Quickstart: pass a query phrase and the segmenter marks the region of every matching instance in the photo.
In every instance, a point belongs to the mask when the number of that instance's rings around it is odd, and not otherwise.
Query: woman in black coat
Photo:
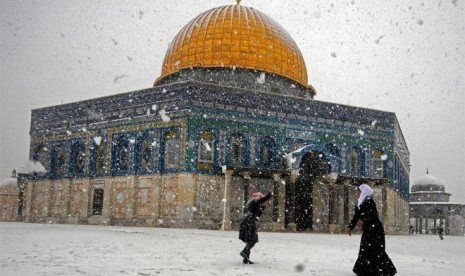
[[[246,245],[244,249],[239,253],[243,258],[243,263],[247,264],[254,264],[250,259],[250,251],[258,241],[258,236],[257,229],[258,227],[257,222],[262,214],[265,208],[264,203],[272,197],[272,193],[270,191],[265,197],[261,192],[252,193],[252,197],[245,203],[243,214],[243,219],[240,225],[239,234],[239,239],[243,241]]]
[[[398,272],[391,260],[385,251],[385,235],[383,225],[379,219],[375,203],[372,198],[373,193],[373,189],[365,183],[357,187],[356,194],[358,198],[353,219],[347,227],[347,233],[351,236],[351,232],[360,220],[363,224],[362,228],[363,232],[361,239],[360,248],[357,260],[352,271],[357,275],[378,276],[389,276],[394,275]]]

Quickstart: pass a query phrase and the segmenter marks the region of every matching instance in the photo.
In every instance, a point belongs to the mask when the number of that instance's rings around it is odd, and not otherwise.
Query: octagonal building
[[[387,233],[408,233],[409,151],[394,113],[314,100],[317,91],[308,83],[306,64],[296,43],[275,20],[253,8],[237,4],[214,8],[199,15],[186,24],[175,36],[166,53],[160,76],[156,76],[153,87],[110,96],[32,110],[31,126],[30,158],[41,163],[48,172],[32,176],[25,191],[24,216],[28,222],[43,222],[221,229],[232,230],[237,229],[244,203],[253,191],[274,191],[274,195],[261,220],[261,230],[290,231],[341,232],[350,219],[355,201],[353,187],[366,182],[376,190],[375,199]]]

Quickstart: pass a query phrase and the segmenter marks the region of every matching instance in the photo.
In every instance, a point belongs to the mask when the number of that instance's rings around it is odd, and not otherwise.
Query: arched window
[[[51,159],[51,164],[50,177],[53,178],[59,178],[66,177],[66,172],[67,154],[67,150],[64,143],[57,143],[52,146]]]
[[[47,147],[43,144],[39,144],[35,149],[34,151],[33,160],[36,161],[44,161],[46,156],[46,152],[48,151]]]
[[[383,152],[380,150],[376,149],[373,153],[373,176],[376,177],[383,177],[384,175],[384,167]]]
[[[70,176],[76,177],[79,176],[84,176],[85,172],[85,159],[86,161],[85,145],[84,141],[73,141],[71,144],[70,162],[69,167],[69,172]]]
[[[106,140],[100,136],[96,136],[91,139],[90,147],[89,170],[89,174],[92,176],[101,176],[105,175],[106,165]]]
[[[198,137],[198,159],[197,166],[198,170],[214,170],[215,157],[216,153],[215,134],[212,130],[204,130],[199,132]]]
[[[233,134],[230,139],[229,148],[229,164],[235,166],[246,166],[247,164],[247,158],[246,154],[247,146],[247,142],[245,138],[242,134]]]
[[[137,174],[144,174],[153,172],[153,160],[154,158],[153,153],[154,143],[152,142],[152,138],[149,134],[149,132],[145,132],[139,136],[136,146],[136,170]]]
[[[112,151],[112,163],[111,169],[112,175],[128,175],[130,167],[130,147],[129,140],[126,135],[122,134],[113,134]]]
[[[361,152],[359,148],[355,147],[351,150],[349,158],[350,170],[350,174],[353,176],[360,176],[361,174]]]
[[[163,145],[162,166],[163,170],[172,170],[179,169],[180,163],[180,135],[179,130],[175,129],[167,130],[163,135],[163,139],[162,143]]]
[[[33,157],[33,161],[36,161],[43,165],[46,170],[49,171],[50,163],[49,165],[50,159],[50,154],[47,147],[43,144],[40,144],[35,147]],[[35,176],[37,176],[36,173]]]
[[[260,141],[259,145],[258,156],[258,163],[257,165],[261,167],[274,168],[275,163],[276,145],[275,141],[270,137],[265,137]]]

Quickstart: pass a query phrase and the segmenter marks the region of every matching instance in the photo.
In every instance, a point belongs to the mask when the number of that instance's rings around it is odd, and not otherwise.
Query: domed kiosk
[[[427,174],[415,180],[412,186],[410,196],[410,203],[411,231],[421,234],[436,234],[440,228],[444,229],[446,234],[459,235],[463,235],[463,215],[464,205],[450,202],[451,193],[446,193],[443,181],[431,175]]]
[[[445,187],[442,181],[432,175],[426,174],[426,175],[414,181],[411,190],[411,202],[418,202],[422,201],[435,202],[448,202],[450,194],[445,192]]]
[[[32,110],[30,156],[47,168],[47,173],[34,175],[28,183],[25,217],[26,221],[136,225],[160,227],[184,227],[218,229],[237,229],[244,203],[253,191],[274,191],[274,197],[261,219],[262,230],[293,231],[342,232],[350,219],[355,199],[352,187],[366,182],[375,189],[377,205],[388,233],[408,233],[409,151],[394,113],[314,100],[315,90],[308,82],[307,67],[296,43],[283,27],[266,14],[251,7],[236,4],[213,8],[200,14],[186,24],[175,36],[168,49],[153,87],[106,97]]]

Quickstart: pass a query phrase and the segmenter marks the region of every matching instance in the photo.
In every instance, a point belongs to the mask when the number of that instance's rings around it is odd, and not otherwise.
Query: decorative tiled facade
[[[41,163],[48,172],[30,176],[26,190],[24,220],[32,222],[43,222],[139,225],[161,227],[184,227],[218,229],[237,229],[244,203],[253,191],[274,191],[274,195],[261,220],[262,229],[273,231],[298,231],[341,232],[350,218],[355,200],[352,187],[365,182],[375,187],[379,211],[389,233],[405,233],[408,228],[409,153],[394,113],[313,100],[315,92],[306,82],[306,68],[286,65],[282,73],[277,67],[223,66],[195,66],[177,69],[175,56],[184,51],[183,43],[178,44],[181,50],[168,51],[164,74],[152,88],[56,106],[32,110],[30,158]],[[273,38],[280,43],[288,38],[282,34]],[[294,54],[301,55],[294,49],[287,49]],[[283,60],[271,58],[270,62]]]
[[[285,195],[276,195],[275,210],[276,214],[273,219],[273,207],[264,218],[263,228],[267,229],[292,230],[294,226],[296,205],[293,193],[286,185],[297,185],[299,176],[293,180],[292,173],[301,170],[303,160],[311,153],[318,153],[328,164],[327,173],[313,180],[312,229],[316,231],[330,231],[329,224],[335,224],[338,232],[346,222],[352,208],[352,190],[345,188],[365,181],[380,188],[379,208],[392,232],[406,231],[408,223],[399,227],[398,221],[405,221],[404,209],[408,210],[407,195],[402,191],[408,191],[408,169],[403,166],[409,160],[399,161],[406,156],[396,155],[397,140],[403,136],[396,134],[397,119],[392,113],[270,94],[192,81],[186,81],[133,92],[61,106],[33,110],[33,121],[43,127],[31,126],[31,156],[49,168],[49,174],[35,175],[29,220],[42,221],[49,217],[80,216],[75,222],[85,222],[87,217],[102,216],[106,218],[97,222],[174,227],[199,227],[220,228],[223,224],[223,217],[225,181],[223,166],[232,171],[230,200],[229,213],[231,227],[236,227],[244,199],[254,190],[278,190],[281,184]],[[66,128],[51,128],[55,123],[69,117],[78,122],[86,122],[86,127],[70,125]],[[127,120],[105,118],[106,110],[117,109],[121,102],[126,102],[121,111]],[[94,189],[103,189],[102,211],[94,213]],[[95,114],[84,120],[71,111],[80,106],[87,107],[87,113]],[[165,122],[153,109],[155,105],[159,108],[163,107],[170,120]],[[331,173],[337,177],[334,190],[330,188],[328,177]],[[61,160],[69,160],[60,171],[54,169]],[[271,174],[278,174],[282,180],[277,187]],[[72,191],[70,200],[63,199],[65,189]],[[90,180],[90,190],[84,191],[85,180]],[[42,149],[55,149],[49,154],[40,153]],[[141,105],[147,109],[143,116],[139,114]],[[294,162],[288,165],[289,152]],[[89,107],[106,106],[105,110]],[[43,202],[49,200],[50,204],[45,208]],[[72,160],[84,156],[83,160]],[[278,222],[278,216],[285,219]]]

